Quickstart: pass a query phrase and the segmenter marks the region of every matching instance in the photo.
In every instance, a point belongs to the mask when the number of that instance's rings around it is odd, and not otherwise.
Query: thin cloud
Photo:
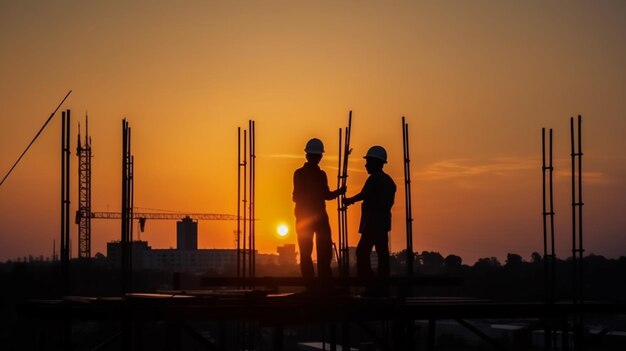
[[[304,157],[300,154],[297,155],[293,154],[271,154],[267,155],[261,155],[258,157],[267,158],[286,159],[301,159]]]
[[[441,180],[479,176],[486,174],[503,176],[508,174],[521,172],[536,169],[540,167],[537,158],[527,158],[511,156],[509,157],[498,157],[490,160],[484,163],[477,163],[474,159],[462,158],[443,160],[426,166],[425,170],[418,174],[419,177],[428,179]]]
[[[475,160],[467,158],[461,158],[445,160],[434,163],[425,167],[424,171],[418,173],[417,176],[423,179],[440,180],[445,180],[467,178],[485,175],[490,175],[505,176],[529,171],[540,172],[541,168],[541,160],[537,157],[528,157],[509,156],[505,157],[497,157],[480,164]],[[609,181],[607,176],[603,173],[598,171],[583,171],[583,182],[587,182],[597,184],[606,183]],[[569,170],[555,170],[554,176],[560,178],[571,177],[571,171]],[[555,160],[554,164],[566,164],[567,160]]]
[[[587,172],[583,171],[582,174],[582,183],[601,184],[605,184],[610,182],[608,177],[604,173],[595,171],[591,171]],[[566,171],[556,171],[555,176],[559,178],[571,178],[571,170]]]
[[[265,158],[286,159],[300,159],[304,160],[306,155],[302,154],[264,154],[262,155],[257,156],[260,157]],[[328,161],[329,160],[337,160],[339,156],[328,155],[324,155],[323,159]],[[350,163],[353,160],[349,160]]]
[[[294,159],[305,160],[304,155],[300,154],[268,154],[257,156],[261,158],[284,159]],[[327,161],[323,167],[325,169],[336,170],[338,169],[337,165],[338,156],[329,155],[327,156],[325,155],[323,160]],[[362,167],[352,167],[348,166],[348,172],[364,173],[367,171]],[[360,162],[360,159],[349,158],[348,163],[349,165],[353,165],[356,162]],[[330,164],[328,166],[329,161],[335,161]]]

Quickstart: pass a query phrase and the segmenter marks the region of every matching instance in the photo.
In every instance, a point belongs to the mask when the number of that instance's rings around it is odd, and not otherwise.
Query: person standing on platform
[[[314,234],[317,253],[317,259],[318,277],[323,288],[330,288],[332,251],[332,244],[331,231],[325,201],[334,199],[346,192],[345,186],[333,191],[329,190],[327,175],[319,166],[324,152],[324,147],[321,140],[314,138],[307,142],[305,150],[307,162],[293,173],[293,200],[295,204],[296,229],[300,254],[300,264],[302,276],[309,291],[315,286],[314,281],[315,273],[312,258],[313,240]]]
[[[357,263],[357,275],[367,280],[366,289],[363,295],[387,295],[388,291],[387,287],[384,283],[389,277],[389,258],[388,233],[391,228],[391,209],[394,203],[396,185],[390,176],[383,171],[384,164],[387,163],[387,152],[382,146],[372,146],[364,157],[366,161],[365,167],[369,175],[361,191],[353,197],[346,197],[343,205],[348,206],[359,201],[363,201],[359,229],[361,236],[356,249]],[[377,252],[378,262],[377,272],[378,282],[374,280],[374,273],[370,264],[370,254],[374,246]]]

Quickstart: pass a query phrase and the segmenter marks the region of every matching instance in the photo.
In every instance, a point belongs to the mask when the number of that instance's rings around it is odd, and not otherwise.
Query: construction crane
[[[122,219],[122,213],[118,212],[92,212],[91,209],[91,177],[92,169],[91,164],[92,156],[91,139],[88,128],[88,118],[86,114],[85,119],[85,135],[83,141],[80,134],[80,124],[78,136],[77,149],[76,154],[79,160],[78,173],[78,209],[76,213],[75,221],[78,226],[78,237],[79,245],[78,258],[91,258],[91,219]],[[146,212],[148,213],[135,212],[133,207],[132,215],[132,219],[139,219],[140,232],[143,232],[145,228],[145,223],[147,219],[161,220],[181,220],[187,218],[198,220],[237,220],[237,215],[221,214],[191,213],[166,213]]]
[[[237,215],[223,214],[191,213],[157,213],[151,212],[143,213],[133,212],[132,218],[139,220],[140,229],[142,233],[145,228],[145,223],[147,219],[156,220],[181,220],[187,218],[195,220],[237,220]],[[121,219],[121,212],[90,212],[89,218],[94,219]],[[81,213],[77,211],[77,222],[80,220]]]

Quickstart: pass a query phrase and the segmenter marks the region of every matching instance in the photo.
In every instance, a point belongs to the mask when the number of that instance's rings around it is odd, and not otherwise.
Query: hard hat
[[[307,154],[315,154],[320,155],[324,153],[324,147],[322,141],[316,138],[311,138],[307,143],[304,150]]]
[[[369,149],[364,157],[365,158],[373,158],[378,159],[384,162],[385,163],[387,163],[387,154],[385,149],[381,146],[376,145],[369,148]]]

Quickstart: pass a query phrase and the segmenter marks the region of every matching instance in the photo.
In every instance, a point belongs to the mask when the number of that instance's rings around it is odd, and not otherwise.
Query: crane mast
[[[91,211],[91,140],[88,133],[88,117],[86,114],[85,121],[85,133],[84,144],[81,140],[80,129],[80,123],[78,129],[77,155],[78,159],[78,205],[76,222],[78,225],[78,257],[82,259],[91,257],[91,216],[88,215]]]

